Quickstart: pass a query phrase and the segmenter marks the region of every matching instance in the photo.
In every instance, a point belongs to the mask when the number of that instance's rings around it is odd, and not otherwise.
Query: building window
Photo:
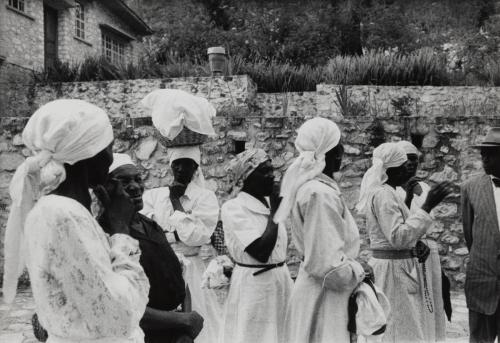
[[[124,41],[111,34],[103,32],[102,35],[102,54],[109,60],[114,63],[125,63],[125,45]]]
[[[75,13],[75,33],[76,37],[83,39],[85,39],[85,14],[84,7],[80,2],[76,2]]]
[[[9,0],[9,6],[23,12],[25,12],[25,1],[23,0]]]

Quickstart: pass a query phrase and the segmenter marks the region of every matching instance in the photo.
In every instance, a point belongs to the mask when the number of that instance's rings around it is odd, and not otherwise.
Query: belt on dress
[[[270,264],[251,265],[238,262],[235,262],[235,264],[242,267],[251,268],[256,268],[261,269],[251,274],[255,276],[276,268],[283,266],[285,263],[285,261],[282,261],[282,262]]]
[[[405,259],[412,258],[416,257],[415,253],[413,249],[397,250],[372,249],[372,256],[373,258],[382,259]]]

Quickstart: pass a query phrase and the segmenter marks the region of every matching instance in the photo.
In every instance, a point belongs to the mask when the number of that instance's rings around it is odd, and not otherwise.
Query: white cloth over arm
[[[325,288],[336,290],[354,289],[364,276],[364,271],[361,265],[352,258],[348,257],[344,249],[347,241],[353,240],[352,233],[342,229],[350,226],[348,222],[352,217],[340,197],[340,191],[334,191],[328,186],[318,181],[314,181],[302,192],[298,202],[299,211],[303,218],[305,232],[303,236],[303,243],[304,259],[303,268],[309,275],[323,280]],[[359,240],[357,246],[359,252]]]
[[[27,264],[36,304],[36,309],[42,324],[50,335],[69,342],[75,339],[97,339],[106,338],[113,343],[117,339],[121,342],[140,342],[142,338],[139,322],[143,315],[148,301],[149,282],[139,262],[140,253],[138,242],[127,235],[115,234],[108,240],[103,230],[88,211],[76,201],[66,197],[50,195],[40,199],[26,220],[26,239],[28,254]]]
[[[180,199],[182,206],[186,212],[174,211],[169,197],[170,191],[168,187],[163,187],[151,190],[145,192],[143,196],[144,207],[141,213],[153,219],[165,230],[170,232],[177,231],[180,240],[188,246],[199,246],[210,243],[210,239],[216,227],[219,215],[219,207],[217,198],[213,192],[190,183],[185,194]]]
[[[378,225],[387,240],[394,249],[406,249],[414,247],[416,243],[426,232],[432,223],[432,219],[429,214],[421,209],[417,209],[412,215],[408,215],[408,210],[406,206],[396,193],[396,191],[387,185],[383,185],[374,193],[371,203],[371,212],[375,217]],[[403,214],[402,208],[406,209]]]

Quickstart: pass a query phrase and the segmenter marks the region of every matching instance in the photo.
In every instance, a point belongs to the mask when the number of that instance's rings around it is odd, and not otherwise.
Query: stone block
[[[453,217],[457,215],[457,204],[449,203],[442,203],[433,209],[433,214],[434,214],[436,218],[444,218]]]
[[[344,150],[345,154],[352,155],[360,155],[361,151],[357,148],[350,145],[345,144],[344,146]]]
[[[0,170],[13,171],[15,171],[18,166],[22,163],[24,162],[25,158],[21,155],[17,153],[4,153],[1,155],[0,162]]]
[[[144,140],[143,140],[138,147],[135,152],[135,156],[140,160],[144,161],[149,159],[155,150],[157,146],[158,142],[156,139],[152,138]]]
[[[446,181],[454,181],[458,180],[458,174],[452,168],[447,165],[446,164],[441,172],[437,172],[431,175],[430,180],[434,182],[438,183]]]
[[[469,252],[467,248],[465,247],[461,247],[463,248],[459,248],[454,250],[454,254],[458,256],[464,256],[469,254]]]
[[[446,244],[450,244],[451,245],[459,243],[460,239],[457,237],[449,233],[445,233],[440,239],[440,241]]]
[[[243,131],[236,131],[232,130],[228,132],[227,133],[227,137],[234,140],[239,141],[246,141],[247,139],[247,132]]]

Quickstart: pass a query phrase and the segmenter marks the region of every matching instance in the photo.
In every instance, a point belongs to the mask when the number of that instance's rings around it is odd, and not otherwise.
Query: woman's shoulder
[[[50,194],[50,195],[43,196],[38,200],[33,209],[32,212],[40,212],[44,215],[48,215],[53,214],[57,215],[82,214],[86,214],[91,215],[89,211],[79,202],[71,198],[64,196]]]

